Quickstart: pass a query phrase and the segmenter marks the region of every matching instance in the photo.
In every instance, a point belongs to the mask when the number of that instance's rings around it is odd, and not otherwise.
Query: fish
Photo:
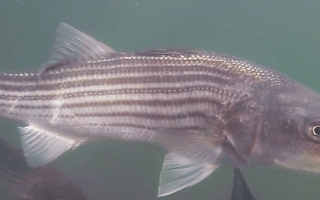
[[[56,39],[48,59],[39,70],[17,73],[0,73],[0,116],[14,120],[25,125],[19,127],[22,148],[29,167],[39,167],[51,162],[67,151],[73,150],[87,142],[98,140],[110,140],[140,144],[154,145],[167,150],[160,174],[158,192],[158,196],[166,196],[198,183],[207,177],[223,164],[227,164],[233,167],[268,167],[276,165],[289,169],[318,173],[320,168],[320,97],[318,93],[282,74],[272,69],[232,56],[192,49],[156,49],[132,53],[118,52],[88,35],[64,23],[60,23],[57,28]]]
[[[245,181],[241,172],[239,168],[234,168],[234,178],[233,183],[232,196],[231,200],[256,200],[253,196]]]
[[[0,138],[0,181],[10,192],[15,198],[23,200],[53,200],[51,199],[59,200],[85,200],[87,199],[81,189],[74,183],[67,178],[63,173],[48,165],[43,166],[36,168],[30,168],[26,161],[22,150],[11,146],[7,142]]]

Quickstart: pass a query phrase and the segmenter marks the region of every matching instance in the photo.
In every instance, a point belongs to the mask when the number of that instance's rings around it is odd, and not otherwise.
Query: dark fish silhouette
[[[38,71],[23,73],[7,73],[0,75],[0,115],[23,122],[28,126],[20,128],[24,154],[30,166],[37,167],[50,162],[65,152],[91,140],[110,139],[129,142],[141,142],[157,145],[168,149],[160,176],[159,196],[164,196],[194,185],[208,176],[222,163],[227,163],[234,167],[245,165],[250,166],[253,159],[256,163],[269,166],[275,164],[291,168],[315,172],[320,172],[320,96],[306,87],[273,70],[234,57],[202,51],[182,49],[160,49],[135,53],[118,53],[87,35],[62,22],[58,27],[56,42],[48,62]]]
[[[235,168],[234,171],[234,178],[233,185],[232,196],[231,200],[256,200],[252,195],[245,181],[239,168]]]
[[[83,193],[81,189],[76,186],[75,184],[68,180],[66,176],[61,172],[49,166],[42,166],[38,168],[33,168],[29,167],[25,160],[22,150],[13,148],[3,140],[0,138],[0,180],[9,190],[17,199],[26,200],[87,200]]]

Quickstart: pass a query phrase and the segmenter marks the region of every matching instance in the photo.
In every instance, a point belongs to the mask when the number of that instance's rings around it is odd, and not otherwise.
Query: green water
[[[24,1],[20,0],[0,0],[0,71],[23,71],[37,68],[48,56],[58,22],[65,22],[107,44],[117,51],[127,51],[131,52],[157,48],[173,47],[202,49],[237,56],[273,68],[320,92],[319,76],[320,72],[319,45],[320,37],[320,2],[295,0],[288,1],[264,0],[202,0],[101,0],[97,1],[71,0],[67,1],[37,0]],[[155,147],[109,142],[97,142],[83,145],[77,149],[67,153],[52,163],[80,186],[90,200],[149,200],[156,199],[159,174],[165,152]],[[280,200],[319,199],[320,175],[316,175],[294,172],[244,170],[244,176],[253,194],[260,200]],[[230,199],[232,180],[232,168],[223,167],[195,186],[161,199],[184,200],[219,200]],[[16,124],[9,120],[1,120],[0,125],[1,135],[17,145],[19,145]],[[9,195],[0,189],[0,199],[10,199]]]

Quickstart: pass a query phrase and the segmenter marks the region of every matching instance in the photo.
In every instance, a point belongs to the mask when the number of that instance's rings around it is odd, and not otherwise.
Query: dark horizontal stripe
[[[12,104],[8,103],[0,103],[0,109],[1,107],[4,108],[9,108],[13,106]]]
[[[123,128],[127,127],[141,129],[157,130],[158,129],[163,127],[157,127],[153,126],[153,127],[138,125],[126,123],[114,123],[106,124],[90,123],[91,126],[98,126],[115,127]],[[206,129],[200,126],[191,126],[185,125],[187,126],[176,128],[177,127],[172,127],[171,126],[170,131],[176,131],[180,132],[187,131],[198,131],[202,132],[206,131]]]
[[[58,109],[73,109],[90,107],[94,108],[103,107],[108,107],[125,105],[132,106],[138,106],[159,107],[157,106],[163,107],[167,107],[171,106],[182,107],[188,104],[191,105],[196,106],[196,104],[201,104],[205,103],[209,105],[221,105],[222,102],[220,102],[213,98],[195,97],[190,97],[188,98],[181,98],[172,100],[161,100],[157,99],[153,100],[133,100],[111,101],[102,101],[94,102],[76,103],[64,104]],[[35,105],[37,106],[25,105],[21,104],[15,106],[15,109],[36,109],[40,110],[45,109],[56,109],[57,107],[58,106],[50,105]]]
[[[37,101],[41,100],[45,101],[48,100],[52,100],[60,98],[58,95],[29,95],[23,96],[7,95],[0,95],[0,100],[6,100],[10,101],[15,100],[24,100]]]
[[[211,91],[216,93],[220,92],[224,92],[226,94],[231,94],[237,96],[243,95],[241,91],[236,91],[234,88],[233,90],[229,89],[228,90],[210,86],[206,85],[199,86],[195,85],[194,86],[178,87],[179,86],[169,88],[151,87],[150,88],[132,89],[127,88],[110,90],[95,91],[89,90],[75,93],[73,92],[66,93],[62,95],[33,95],[35,96],[29,95],[22,96],[6,95],[0,95],[0,100],[28,100],[33,101],[44,100],[51,100],[58,99],[62,97],[64,99],[68,99],[85,96],[102,96],[118,94],[158,94],[183,93],[187,93],[192,91],[203,90]]]
[[[142,119],[161,120],[176,120],[190,118],[190,117],[197,118],[202,118],[206,119],[210,117],[206,114],[202,112],[192,112],[188,113],[184,112],[185,113],[171,115],[157,114],[142,113],[134,112],[136,113],[124,112],[119,112],[117,113],[92,113],[80,114],[76,114],[76,117],[84,118],[93,117],[110,117],[108,118],[117,117],[130,117]]]
[[[93,117],[104,118],[109,117],[107,118],[118,117],[130,117],[143,120],[177,120],[195,118],[202,118],[206,120],[210,117],[212,117],[202,112],[192,112],[180,114],[172,115],[155,114],[139,113],[119,112],[117,113],[103,113],[99,114],[95,113],[79,114],[75,115],[59,115],[58,114],[57,119],[64,119],[62,120],[77,118],[89,118]],[[54,115],[40,114],[24,114],[25,117],[31,117],[34,119],[41,119],[45,118],[50,119]],[[111,124],[106,123],[106,126],[110,126],[115,123],[109,123]],[[83,125],[87,124],[84,122],[85,123],[80,123]]]
[[[135,74],[139,73],[143,74],[148,73],[168,73],[173,72],[182,74],[188,72],[198,72],[214,74],[219,74],[222,76],[229,76],[231,73],[225,70],[221,70],[222,67],[227,69],[225,63],[218,62],[214,65],[210,66],[205,66],[197,64],[191,65],[181,64],[177,63],[178,66],[171,66],[167,64],[169,63],[164,63],[164,66],[154,63],[149,63],[141,60],[136,63],[131,63],[130,66],[121,66],[121,63],[115,64],[113,62],[109,62],[96,64],[91,63],[83,65],[72,65],[64,67],[65,71],[51,74],[41,74],[41,80],[53,80],[70,78],[82,76],[87,75],[91,76],[98,75],[105,75],[116,76],[119,74]],[[147,66],[138,66],[140,65],[149,65]]]
[[[180,98],[182,99],[168,100],[156,100],[158,99],[152,100],[138,100],[134,101],[134,100],[113,101],[105,102],[107,101],[99,102],[86,103],[72,104],[67,104],[63,105],[63,108],[74,108],[95,107],[104,107],[119,106],[123,105],[134,106],[138,106],[159,107],[157,106],[163,107],[167,107],[172,106],[181,107],[187,105],[187,104],[192,105],[200,104],[205,103],[210,104],[221,105],[221,102],[211,98]]]
[[[38,76],[36,71],[30,71],[32,72],[24,73],[1,73],[0,76],[1,81],[6,81],[11,82],[9,81],[16,82],[36,82],[38,80]]]
[[[64,83],[58,84],[47,85],[29,86],[16,86],[0,85],[0,90],[15,92],[22,92],[30,91],[28,92],[37,91],[51,91],[67,89],[72,89],[84,87],[96,86],[111,85],[109,86],[116,85],[123,85],[128,84],[132,85],[137,84],[160,84],[164,83],[179,84],[186,82],[204,81],[213,82],[222,85],[228,85],[232,84],[237,80],[231,79],[227,79],[219,77],[214,77],[210,75],[200,74],[201,75],[195,74],[197,75],[188,75],[160,76],[131,77],[112,78],[104,79],[92,79],[81,81],[72,81]]]
[[[190,73],[205,73],[218,75],[223,76],[230,76],[231,74],[229,71],[221,70],[221,66],[226,64],[221,62],[217,62],[217,64],[209,67],[207,66],[196,65],[188,66],[181,65],[177,66],[158,66],[153,63],[146,63],[151,66],[142,67],[133,65],[124,67],[120,66],[116,66],[111,63],[95,64],[78,65],[74,66],[71,65],[66,67],[69,71],[62,72],[59,74],[53,74],[47,73],[41,74],[41,79],[36,75],[23,77],[17,76],[3,76],[9,78],[7,81],[14,81],[22,83],[24,79],[25,80],[37,82],[43,80],[64,80],[68,78],[79,77],[86,75],[105,75],[116,76],[119,74],[142,73],[140,74],[149,73],[158,73],[163,72],[164,74],[172,72],[179,73],[179,71],[182,75],[187,72]],[[0,89],[7,90],[16,90],[18,91],[27,90],[34,91],[33,86],[11,86],[3,84],[0,84]],[[137,65],[144,64],[144,60],[138,60]],[[104,69],[96,69],[92,66],[97,65]],[[54,84],[48,84],[49,88],[55,88]],[[45,87],[47,85],[41,84],[37,87]],[[80,68],[76,71],[71,71],[74,68]]]
[[[4,84],[0,85],[0,95],[1,93],[1,89],[2,91],[17,92],[29,92],[45,90],[56,90],[60,89],[59,85],[55,84],[51,85],[45,85],[47,86],[41,85],[18,85],[20,86],[14,85],[2,85]]]

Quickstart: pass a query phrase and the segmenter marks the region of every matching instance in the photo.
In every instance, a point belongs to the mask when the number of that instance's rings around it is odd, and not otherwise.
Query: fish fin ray
[[[56,37],[54,45],[50,55],[47,61],[40,70],[39,73],[40,75],[47,71],[55,69],[61,65],[61,63],[64,63],[69,60],[86,59],[96,59],[106,55],[110,53],[114,53],[115,51],[106,45],[100,42],[88,35],[76,29],[65,23],[61,22],[58,26],[56,32]]]
[[[156,139],[157,143],[161,146],[166,147],[169,151],[173,151],[185,157],[194,161],[208,163],[213,163],[217,160],[221,153],[221,145],[219,144],[219,140],[215,140],[214,138],[206,136],[205,134],[188,133],[177,131],[165,129],[161,129]]]
[[[83,143],[83,141],[76,140],[72,138],[65,137],[54,132],[45,130],[34,126],[29,125],[25,127],[18,127],[21,135],[21,139],[24,155],[29,166],[35,168],[46,164],[52,161],[65,152],[71,149],[74,149]]]
[[[174,152],[170,152],[172,153],[167,154],[164,160],[163,167],[160,176],[158,192],[158,197],[165,196],[174,193],[187,187],[191,187],[204,179],[212,173],[218,166],[213,164],[195,162],[187,158],[183,157],[179,155]]]

